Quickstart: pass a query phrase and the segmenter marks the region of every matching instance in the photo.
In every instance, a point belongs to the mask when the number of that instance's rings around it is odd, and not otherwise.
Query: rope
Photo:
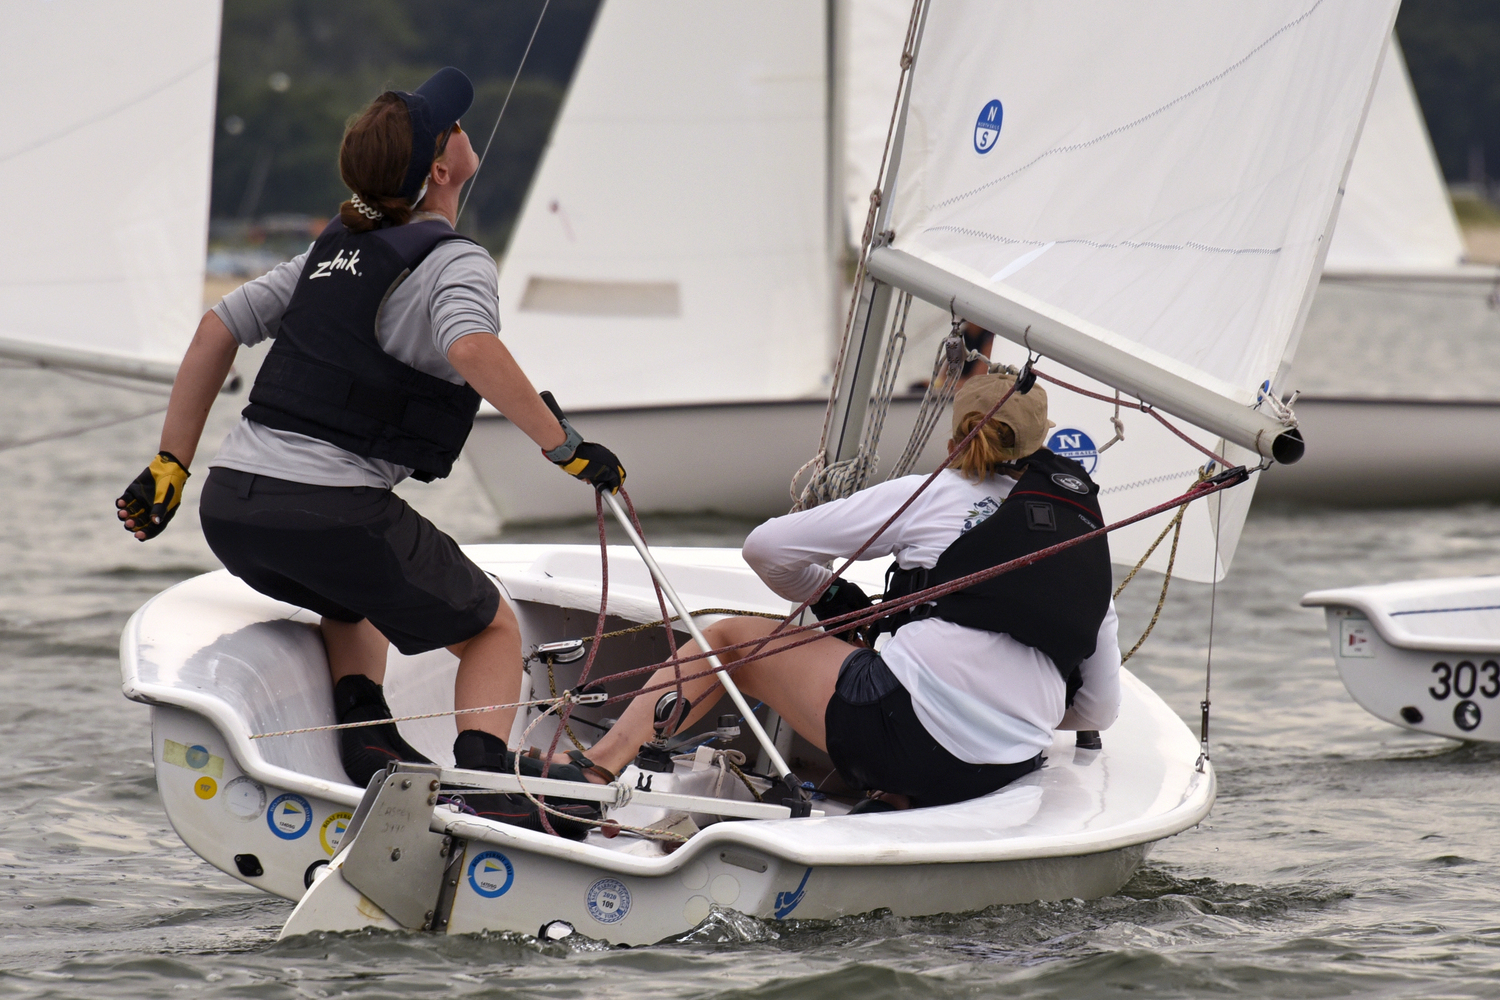
[[[1184,515],[1187,505],[1184,504],[1141,558],[1135,566],[1114,592],[1113,598],[1117,598],[1140,570],[1165,537],[1168,531],[1174,531],[1168,564],[1155,610],[1146,628],[1135,644],[1121,657],[1121,664],[1128,662],[1135,653],[1141,648],[1154,629],[1163,610],[1173,572]]]
[[[1130,402],[1120,400],[1117,393],[1115,397],[1110,397],[1084,389],[1038,371],[1036,375],[1040,379],[1070,390],[1083,396],[1108,403],[1115,403],[1117,407],[1122,404],[1150,415],[1170,431],[1194,448],[1226,468],[1234,467],[1226,459],[1196,441],[1160,415],[1152,405],[1143,401]]]
[[[915,57],[914,47],[924,0],[914,0],[904,41],[900,64],[901,69],[875,186],[870,195],[867,216],[860,243],[860,251],[852,281],[852,292],[846,319],[844,334],[832,375],[833,390],[827,406],[817,454],[800,468],[792,478],[790,489],[792,501],[800,504],[803,491],[798,490],[797,483],[805,471],[812,470],[814,478],[823,471],[826,460],[828,438],[843,373],[854,335],[854,324],[867,270],[867,264],[879,210],[902,99]]]
[[[955,395],[967,358],[963,338],[958,332],[959,321],[955,317],[953,330],[940,344],[934,361],[933,370],[917,413],[906,448],[887,479],[895,479],[907,475],[920,457],[939,421]]]
[[[825,638],[825,632],[839,631],[848,626],[859,627],[906,609],[972,586],[1008,572],[1025,567],[1078,545],[1247,481],[1250,472],[1242,467],[1236,467],[1196,484],[1181,496],[1095,530],[1029,554],[867,609],[851,612],[808,625],[788,627],[764,637],[723,646],[712,652],[719,654],[749,649],[748,655],[722,665],[724,670],[731,672],[739,666]],[[608,698],[601,704],[612,704],[673,686],[673,682],[664,682]],[[654,664],[609,675],[611,680],[627,679],[660,669],[664,664]],[[773,650],[764,650],[765,645],[777,637],[798,639]],[[684,664],[703,659],[710,654],[701,652],[679,658]],[[714,670],[710,669],[683,676],[684,681],[713,675]],[[800,607],[783,622],[787,626],[801,614]]]
[[[886,347],[859,445],[853,457],[830,464],[821,464],[800,493],[795,490],[795,482],[817,459],[805,464],[793,478],[794,510],[803,510],[831,500],[851,495],[865,487],[878,469],[879,461],[878,447],[893,396],[907,341],[905,327],[912,297],[909,293],[902,292],[898,300],[892,334]]]
[[[494,125],[488,138],[473,176],[455,217],[455,224],[461,217],[474,188],[478,175],[482,168],[501,121],[509,103],[549,5],[551,0],[544,0],[532,32],[529,38]]]

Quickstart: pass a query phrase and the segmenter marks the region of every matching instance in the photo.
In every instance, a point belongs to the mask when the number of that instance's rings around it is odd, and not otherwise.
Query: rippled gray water
[[[543,947],[526,938],[359,935],[273,942],[290,907],[216,872],[183,847],[160,810],[150,759],[148,710],[121,698],[115,643],[127,615],[165,585],[214,567],[189,506],[160,540],[140,546],[113,524],[111,500],[155,450],[153,419],[3,454],[5,531],[0,537],[0,660],[7,686],[0,714],[7,766],[0,773],[0,995],[35,997],[379,997],[442,993],[458,996],[716,997],[1205,996],[1500,996],[1500,747],[1461,745],[1402,732],[1367,715],[1349,700],[1334,672],[1320,613],[1296,607],[1302,592],[1321,586],[1500,571],[1500,511],[1490,505],[1406,513],[1257,509],[1248,523],[1232,575],[1217,590],[1213,745],[1222,792],[1209,822],[1162,845],[1122,893],[1106,900],[1033,905],[914,920],[872,915],[831,923],[762,923],[724,915],[683,941],[637,950]],[[0,442],[149,408],[151,398],[43,372],[0,369]],[[1132,667],[1194,725],[1201,695],[1210,592],[1207,587],[1175,584],[1162,624]],[[403,490],[419,507],[465,541],[489,536],[493,517],[463,469],[450,483]],[[736,543],[748,526],[705,518],[647,525],[657,542]],[[1121,602],[1128,633],[1148,620],[1159,578],[1142,579]],[[590,540],[592,524],[507,537]],[[207,440],[217,442],[237,406],[215,414]]]

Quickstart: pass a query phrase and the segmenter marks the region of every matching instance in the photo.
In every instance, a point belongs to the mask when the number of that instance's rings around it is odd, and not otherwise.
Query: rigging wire
[[[123,423],[165,413],[168,407],[163,406],[121,417],[112,417],[103,421],[79,427],[29,438],[0,442],[0,453],[36,444],[78,436],[92,431],[116,426]]]
[[[455,225],[462,217],[464,210],[477,182],[477,178],[482,168],[509,103],[551,1],[544,0],[536,21],[501,107],[486,143],[473,177],[470,178],[469,185],[455,217]]]
[[[1209,731],[1211,700],[1212,656],[1216,606],[1217,583],[1220,555],[1220,542],[1223,498],[1219,497],[1215,507],[1215,521],[1214,532],[1215,542],[1212,572],[1208,643],[1205,672],[1205,690],[1201,705],[1200,756],[1196,766],[1201,773],[1210,758],[1209,745]]]

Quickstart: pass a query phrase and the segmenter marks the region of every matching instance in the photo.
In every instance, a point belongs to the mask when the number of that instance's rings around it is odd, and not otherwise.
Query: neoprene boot
[[[373,776],[393,761],[428,763],[432,762],[413,748],[402,738],[395,723],[339,731],[342,764],[352,783],[365,788]],[[364,676],[355,674],[344,677],[335,684],[334,702],[338,723],[362,722],[393,718],[384,698],[382,687]]]
[[[501,738],[482,730],[464,730],[458,734],[454,747],[455,766],[462,769],[514,774],[514,756]],[[543,831],[539,809],[526,795],[495,792],[461,793],[462,801],[481,817],[537,831]],[[591,802],[553,798],[546,801],[550,807],[566,816],[550,815],[550,822],[558,834],[569,839],[582,840],[591,828],[588,824],[569,821],[566,817],[594,820],[602,818],[598,806]],[[553,765],[548,771],[548,777],[563,780],[587,781],[581,771],[573,765]],[[542,762],[534,758],[522,756],[522,775],[540,776]]]

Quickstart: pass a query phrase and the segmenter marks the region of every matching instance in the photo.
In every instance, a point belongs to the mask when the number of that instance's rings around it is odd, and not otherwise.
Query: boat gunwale
[[[1099,831],[1060,835],[1034,835],[1003,840],[978,840],[938,843],[831,846],[807,845],[789,846],[776,834],[788,824],[856,823],[873,826],[884,821],[881,815],[720,823],[705,828],[678,851],[654,858],[642,857],[434,808],[430,829],[623,874],[648,877],[671,874],[704,852],[727,844],[759,850],[787,863],[826,866],[879,866],[944,863],[990,863],[1088,855],[1152,843],[1196,826],[1209,814],[1216,797],[1216,779],[1212,765],[1204,761],[1202,777],[1190,777],[1178,802],[1164,811],[1134,818]],[[348,807],[358,806],[364,792],[356,786],[315,777],[266,762],[254,748],[243,719],[218,696],[140,678],[140,630],[155,602],[183,587],[228,573],[220,569],[183,580],[152,597],[130,617],[121,636],[122,691],[131,701],[180,709],[202,715],[229,744],[236,766],[255,780]],[[1161,700],[1146,684],[1122,669],[1122,681],[1139,686],[1151,699]],[[543,544],[524,548],[553,550],[564,546]],[[501,558],[486,561],[519,565],[523,561]],[[1024,787],[1018,782],[995,794]],[[289,620],[303,612],[293,608]],[[945,807],[932,807],[934,817]]]
[[[1383,592],[1390,593],[1392,589],[1409,587],[1413,584],[1430,584],[1435,598],[1445,589],[1439,585],[1471,580],[1493,580],[1500,584],[1500,578],[1485,576],[1443,578],[1427,581],[1412,581],[1341,588],[1330,588],[1308,592],[1300,600],[1300,606],[1325,608],[1344,607],[1360,612],[1372,623],[1381,639],[1395,649],[1422,652],[1489,654],[1500,653],[1500,638],[1452,639],[1421,636],[1398,627],[1391,619],[1391,613],[1379,599]]]

